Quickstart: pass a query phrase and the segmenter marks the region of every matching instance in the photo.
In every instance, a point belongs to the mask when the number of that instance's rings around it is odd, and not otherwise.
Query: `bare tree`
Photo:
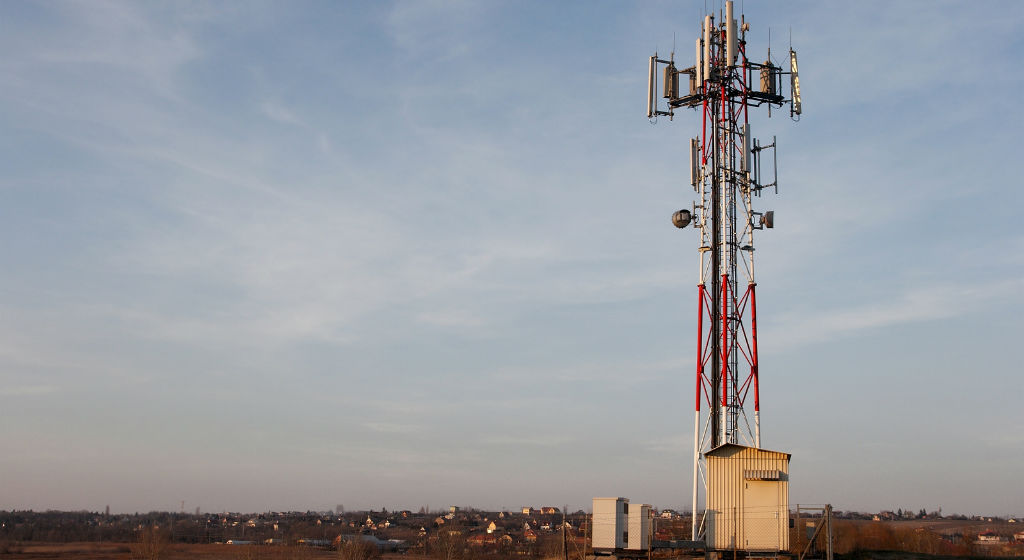
[[[165,554],[169,546],[169,537],[166,532],[162,531],[156,527],[151,526],[143,529],[139,532],[138,542],[133,546],[132,554],[133,558],[140,560],[160,560]]]
[[[433,556],[441,560],[462,560],[465,550],[466,540],[459,527],[441,526],[438,530],[436,539],[432,544],[431,551]]]
[[[362,539],[357,536],[348,540],[342,539],[338,545],[337,554],[339,560],[373,560],[380,557],[380,550],[376,544]]]

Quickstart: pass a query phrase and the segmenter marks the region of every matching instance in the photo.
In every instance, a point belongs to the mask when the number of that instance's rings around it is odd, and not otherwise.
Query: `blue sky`
[[[690,204],[685,145],[698,123],[693,113],[651,125],[644,116],[647,56],[671,50],[674,35],[687,60],[704,2],[421,2],[369,3],[5,3],[0,6],[0,329],[0,508],[147,509],[264,510],[471,505],[488,508],[553,505],[588,508],[592,495],[621,495],[667,508],[689,504],[696,268],[696,232],[671,228],[670,212]],[[776,54],[784,54],[790,28],[800,58],[805,115],[799,124],[781,115],[755,121],[757,132],[779,137],[780,196],[761,200],[777,213],[776,228],[758,238],[764,447],[793,452],[792,503],[833,503],[838,509],[916,509],[1024,515],[1018,475],[1024,471],[1024,384],[1017,356],[1024,305],[1024,236],[1020,231],[1019,129],[1024,7],[1014,2],[745,3],[753,53],[765,53],[770,26]]]

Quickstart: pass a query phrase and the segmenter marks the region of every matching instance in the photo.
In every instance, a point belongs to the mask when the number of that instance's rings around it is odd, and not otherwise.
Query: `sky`
[[[0,509],[66,509],[248,511],[472,506],[490,509],[550,505],[589,509],[591,497],[617,495],[662,507],[690,508],[697,261],[697,231],[672,228],[671,212],[691,205],[686,149],[699,124],[693,112],[651,123],[645,115],[648,56],[677,50],[688,61],[705,2],[414,1],[372,2],[0,2],[0,421]],[[1013,2],[808,2],[744,2],[750,50],[782,61],[790,40],[799,54],[804,114],[796,123],[784,111],[756,118],[757,134],[778,137],[779,193],[758,202],[776,213],[775,228],[759,236],[757,254],[762,446],[791,453],[791,504],[830,503],[842,510],[922,509],[989,515],[1024,515],[1024,384],[1019,357],[1024,286],[1020,146],[1024,4]]]

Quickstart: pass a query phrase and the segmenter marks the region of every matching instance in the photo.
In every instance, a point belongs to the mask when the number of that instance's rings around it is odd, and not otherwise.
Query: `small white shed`
[[[650,546],[651,522],[651,506],[647,504],[630,504],[628,498],[616,497],[608,498],[593,498],[593,534],[592,541],[594,550],[600,553],[613,553],[618,550],[648,550]]]
[[[628,537],[625,548],[631,550],[648,550],[650,546],[651,520],[651,506],[648,504],[632,504],[628,510]]]
[[[628,499],[620,497],[594,497],[593,502],[593,531],[592,542],[594,550],[605,551],[612,551],[625,548],[628,537]]]

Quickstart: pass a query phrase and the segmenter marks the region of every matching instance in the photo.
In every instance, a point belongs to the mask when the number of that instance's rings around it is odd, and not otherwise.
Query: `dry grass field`
[[[337,558],[337,552],[305,547],[236,546],[207,544],[201,545],[174,544],[166,547],[158,556],[159,560],[307,560]],[[124,543],[86,543],[36,543],[10,544],[0,549],[0,559],[21,560],[148,560],[147,555],[136,545]],[[407,557],[396,555],[383,555],[380,560],[396,560]]]

